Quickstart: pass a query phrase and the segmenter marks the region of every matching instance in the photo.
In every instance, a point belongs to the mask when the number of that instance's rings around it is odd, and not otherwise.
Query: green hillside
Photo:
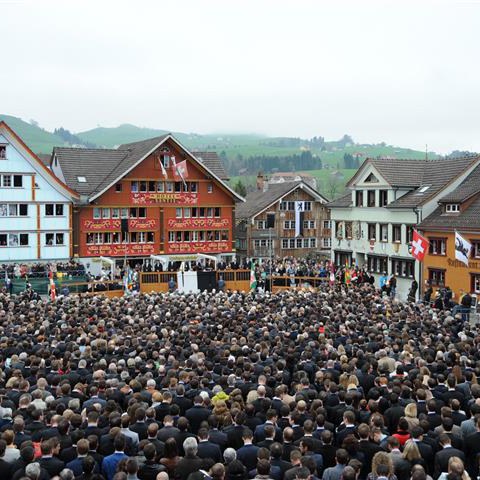
[[[0,121],[4,121],[14,130],[16,134],[20,136],[25,143],[36,153],[51,153],[54,146],[62,146],[66,144],[61,137],[57,136],[52,133],[45,130],[34,124],[28,123],[21,119],[13,116],[0,114]]]

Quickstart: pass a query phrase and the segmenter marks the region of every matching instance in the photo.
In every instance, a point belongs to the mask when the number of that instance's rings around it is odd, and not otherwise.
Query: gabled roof
[[[126,152],[121,150],[107,149],[91,149],[77,148],[55,147],[53,151],[53,158],[56,158],[61,170],[66,183],[73,189],[82,195],[89,196],[96,192],[105,179],[109,177],[111,173],[115,168],[125,158]],[[85,177],[86,182],[79,182],[78,177]]]
[[[117,149],[89,149],[54,147],[53,157],[57,159],[62,173],[67,183],[81,194],[89,197],[89,201],[92,201],[101,195],[138,165],[149,155],[169,139],[175,143],[210,176],[217,181],[238,200],[243,201],[243,198],[232,189],[213,171],[209,168],[208,160],[200,161],[184,147],[170,133],[159,137],[121,145]],[[214,162],[213,166],[218,172],[220,159]],[[79,177],[85,177],[86,182],[78,182]]]
[[[209,152],[193,151],[192,153],[198,160],[209,168],[209,170],[216,174],[219,178],[225,181],[229,180],[229,176],[225,169],[221,159],[216,152]]]
[[[352,206],[352,194],[348,193],[332,201],[327,204],[327,207],[334,208],[347,208],[351,206]]]
[[[455,189],[451,192],[440,199],[440,202],[445,203],[463,203],[474,195],[480,192],[480,166],[477,166],[467,178]]]
[[[289,182],[274,184],[268,184],[268,188],[266,191],[260,190],[255,191],[248,194],[244,203],[237,206],[235,214],[237,219],[249,219],[255,216],[298,188],[301,188],[325,204],[328,200],[318,192],[302,181],[295,182]]]
[[[0,130],[5,129],[8,134],[17,142],[19,147],[23,149],[44,174],[45,172],[45,177],[49,183],[53,186],[55,186],[64,192],[68,196],[78,198],[78,193],[55,176],[51,170],[45,164],[24,142],[9,126],[3,119],[0,123]]]

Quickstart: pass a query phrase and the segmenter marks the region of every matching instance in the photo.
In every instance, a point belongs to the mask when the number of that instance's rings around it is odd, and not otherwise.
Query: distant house
[[[247,195],[246,202],[238,205],[236,211],[236,246],[237,254],[240,259],[256,258],[261,259],[267,259],[271,256],[282,257],[290,256],[303,257],[308,255],[322,253],[329,256],[331,239],[329,211],[326,207],[327,199],[303,181],[278,182],[274,184],[263,182],[263,176],[258,176],[257,181],[257,190]]]
[[[272,174],[268,181],[268,184],[277,184],[289,182],[303,182],[308,185],[315,190],[317,189],[317,183],[316,178],[311,175],[307,173],[297,172],[277,172]]]

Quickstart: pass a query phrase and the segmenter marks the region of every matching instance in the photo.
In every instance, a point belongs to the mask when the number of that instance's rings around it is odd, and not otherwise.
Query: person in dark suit
[[[180,416],[184,416],[186,411],[192,407],[192,402],[189,398],[185,397],[185,389],[184,385],[179,384],[181,385],[177,385],[176,390],[176,394],[174,398],[174,403],[179,406],[180,410]]]
[[[197,442],[194,437],[189,437],[183,442],[183,447],[185,454],[183,458],[179,460],[175,468],[174,473],[174,480],[186,480],[191,473],[195,472],[200,469],[203,464],[203,460],[197,456],[198,446]]]
[[[208,417],[208,423],[210,428],[209,431],[209,440],[219,446],[222,452],[228,447],[228,437],[226,433],[219,430],[219,422],[217,416],[213,414]]]
[[[437,427],[441,425],[441,416],[438,414],[437,409],[437,403],[435,399],[432,399],[427,402],[427,418],[430,428],[431,432],[432,431]]]
[[[51,477],[58,475],[65,465],[63,461],[53,456],[53,444],[51,440],[44,440],[41,444],[41,451],[42,455],[39,461],[40,466],[46,470]]]
[[[147,425],[145,421],[145,408],[138,408],[135,412],[135,418],[136,420],[134,424],[129,427],[130,430],[137,433],[140,441],[146,439],[148,435],[147,432]]]
[[[373,457],[377,452],[382,450],[379,444],[373,441],[372,440],[371,432],[370,427],[366,424],[360,424],[358,427],[359,442],[358,443],[358,451],[363,453],[365,457],[365,461],[362,463],[361,478],[366,478],[370,470],[372,462]]]
[[[283,451],[281,443],[275,442],[270,446],[271,465],[279,468],[281,472],[281,477],[283,478],[286,471],[293,467],[292,466],[291,463],[282,459],[282,455]]]
[[[336,451],[337,449],[335,445],[333,445],[333,433],[329,430],[323,430],[321,437],[322,442],[322,446],[319,453],[323,456],[323,463],[324,469],[334,467],[336,464]]]
[[[264,429],[264,433],[265,437],[262,441],[256,442],[256,445],[260,448],[265,448],[270,449],[270,447],[275,441],[275,426],[272,424],[267,424]]]
[[[432,446],[423,441],[423,429],[419,426],[417,427],[413,427],[411,431],[411,436],[417,447],[418,448],[422,458],[425,462],[427,474],[433,474],[434,455],[434,451]]]
[[[437,479],[442,472],[448,472],[448,462],[451,457],[458,457],[465,462],[465,455],[462,451],[452,447],[450,437],[446,434],[441,434],[439,437],[439,445],[441,450],[436,453],[434,459],[434,478]]]
[[[245,467],[248,472],[256,468],[257,461],[257,455],[259,448],[253,444],[253,433],[249,428],[245,428],[242,436],[243,440],[243,446],[237,450],[237,458]]]
[[[80,430],[74,430],[71,435],[72,444],[71,446],[61,450],[59,457],[66,465],[77,457],[77,442],[83,438],[83,432]],[[112,446],[113,449],[113,443]]]
[[[355,416],[354,412],[350,410],[346,410],[343,416],[343,420],[341,424],[337,429],[336,436],[336,444],[341,447],[344,439],[349,435],[353,435],[357,436],[357,429],[355,425]]]
[[[70,469],[76,477],[82,474],[83,470],[83,463],[89,453],[89,444],[88,440],[84,439],[80,439],[77,444],[77,457],[68,463],[66,464],[66,468]],[[100,466],[96,463],[94,467],[94,472],[99,474],[100,470]]]
[[[188,419],[192,433],[197,434],[198,430],[200,426],[203,421],[207,421],[211,411],[204,407],[202,397],[199,395],[194,398],[194,405],[189,409],[185,412],[185,417]]]
[[[145,461],[140,467],[137,475],[140,480],[156,480],[158,473],[166,471],[166,467],[156,462],[156,450],[154,444],[148,444],[144,446],[143,452],[145,457]]]
[[[179,437],[180,431],[177,427],[174,426],[174,420],[172,416],[166,415],[163,420],[163,427],[158,430],[157,438],[164,443],[167,439],[172,437],[179,441]]]
[[[237,451],[243,444],[243,438],[242,440],[243,433],[246,416],[245,412],[239,411],[235,416],[233,424],[225,429],[224,432],[226,433],[228,441],[228,446],[233,448]]]
[[[479,471],[478,460],[477,456],[480,452],[480,417],[478,417],[476,424],[477,431],[467,436],[464,440],[464,450],[467,461],[466,467],[469,474],[471,478],[475,478],[479,475]]]
[[[394,391],[390,396],[390,406],[384,413],[385,422],[390,434],[396,433],[398,427],[398,423],[401,417],[403,417],[405,409],[399,402],[399,397]]]
[[[0,440],[0,478],[5,479],[9,479],[11,476],[12,468],[12,464],[11,464],[2,459],[6,449],[6,443],[4,440]]]
[[[198,457],[204,459],[208,458],[212,459],[216,463],[222,463],[222,453],[219,446],[213,442],[209,441],[208,430],[205,428],[200,428],[198,432],[198,449],[197,453]]]

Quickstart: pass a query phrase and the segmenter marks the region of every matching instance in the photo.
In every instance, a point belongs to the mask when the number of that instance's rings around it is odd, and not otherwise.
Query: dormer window
[[[445,212],[448,213],[456,213],[460,212],[460,205],[455,203],[456,204],[446,204],[445,208]]]
[[[6,145],[0,145],[0,160],[5,160],[6,158]]]

